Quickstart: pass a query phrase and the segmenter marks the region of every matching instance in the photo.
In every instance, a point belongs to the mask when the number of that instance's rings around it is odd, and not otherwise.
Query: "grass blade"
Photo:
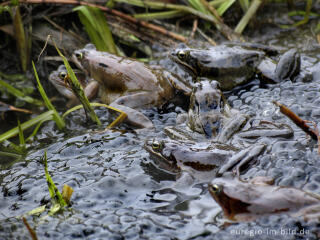
[[[28,48],[29,46],[29,42],[26,36],[24,29],[23,23],[20,12],[19,7],[20,6],[13,6],[11,10],[11,14],[13,22],[14,29],[17,46],[20,57],[21,67],[24,73],[25,72],[26,72],[28,66],[30,49]]]
[[[201,12],[206,14],[210,14],[208,10],[206,8],[201,2],[202,1],[194,0],[190,0],[188,1],[191,6],[195,9]]]
[[[239,34],[241,34],[242,33],[244,29],[247,25],[249,21],[253,16],[256,12],[262,3],[262,0],[253,0],[253,1],[245,15],[242,17],[240,21],[236,27],[234,31],[235,32]]]
[[[73,189],[73,188],[66,184],[63,187],[62,192],[62,196],[65,201],[68,205],[70,204],[70,200],[74,190]]]
[[[20,145],[24,147],[25,145],[25,141],[23,131],[21,127],[20,120],[18,120],[18,124],[19,136]]]
[[[295,27],[296,25],[296,27],[304,24],[308,22],[309,21],[311,6],[312,8],[312,0],[307,0],[306,8],[304,16],[304,17],[305,18],[300,21],[294,24]]]
[[[166,9],[179,10],[183,12],[190,13],[200,18],[213,23],[220,32],[230,40],[237,40],[242,39],[238,35],[234,33],[232,29],[231,29],[226,25],[219,21],[219,20],[209,13],[207,13],[206,9],[202,12],[191,7],[183,5],[175,4],[164,3],[156,1],[142,0],[114,0],[117,2],[125,3],[141,7],[148,7],[156,9]],[[198,0],[195,4],[199,9],[204,7],[205,6],[200,7],[199,2]],[[193,1],[197,1],[195,0],[190,0]]]
[[[36,105],[40,106],[44,104],[40,101],[29,96],[26,96],[23,92],[16,88],[15,88],[6,82],[0,79],[0,86],[4,87],[9,93],[18,98],[26,102]]]
[[[150,13],[134,14],[133,16],[138,19],[150,20],[157,19],[168,19],[178,17],[185,15],[186,14],[179,10],[172,10],[170,11],[165,11]]]
[[[54,183],[48,171],[47,164],[47,155],[46,150],[43,157],[45,172],[46,178],[50,195],[50,196],[54,203],[58,203],[60,206],[61,207],[67,206],[67,203],[66,203],[58,189]]]
[[[60,51],[57,47],[54,41],[53,40],[56,49],[58,53],[63,60],[65,66],[67,70],[68,74],[66,81],[68,82],[73,92],[77,97],[82,104],[85,110],[86,114],[88,114],[91,120],[99,125],[101,125],[101,123],[90,104],[90,103],[84,92],[82,87],[79,82],[77,78],[68,61]]]
[[[78,14],[81,22],[84,26],[91,40],[99,51],[106,51],[114,54],[118,54],[117,49],[115,44],[104,14],[100,9],[86,6],[80,6],[73,9],[74,11],[78,11]]]
[[[219,7],[217,10],[217,11],[221,17],[225,12],[226,11],[237,1],[235,0],[227,0],[229,1],[224,1]]]
[[[239,3],[243,11],[243,12],[247,12],[248,8],[249,10],[249,4],[250,6],[249,0],[239,0]]]
[[[44,122],[48,120],[44,119],[40,121],[39,121],[37,125],[34,129],[32,133],[33,134],[30,134],[26,140],[27,143],[32,137],[34,137],[36,135],[39,129]]]
[[[109,125],[108,125],[106,129],[109,129],[114,127],[118,125],[124,121],[127,116],[128,115],[124,112],[118,109],[105,104],[99,103],[90,103],[91,106],[96,106],[105,107],[112,110],[120,113],[120,115]],[[72,112],[79,109],[83,107],[82,105],[78,105],[74,107],[65,112],[62,116],[63,118],[65,117]]]
[[[59,129],[61,130],[65,128],[65,124],[63,119],[60,116],[50,101],[46,94],[44,89],[43,88],[38,76],[35,66],[33,61],[32,60],[32,64],[34,72],[37,82],[38,86],[37,86],[40,93],[43,99],[45,104],[48,109],[53,111],[53,119],[56,123]]]
[[[0,151],[0,156],[9,157],[17,159],[20,159],[22,156],[19,154],[8,152],[6,152]]]
[[[45,121],[52,120],[53,118],[54,111],[50,110],[50,111],[45,112],[30,120],[21,124],[21,128],[23,131],[28,128],[36,124],[41,121],[43,122]],[[19,134],[19,128],[17,127],[14,128],[0,135],[0,142],[2,142],[10,138]]]
[[[31,229],[31,227],[28,223],[25,217],[22,217],[23,222],[26,227],[27,228],[32,239],[33,240],[38,240],[36,233],[32,227]]]

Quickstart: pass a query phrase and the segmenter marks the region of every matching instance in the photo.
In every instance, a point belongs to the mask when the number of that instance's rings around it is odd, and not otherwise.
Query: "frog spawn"
[[[211,107],[210,107],[209,109],[215,109]],[[209,128],[204,128],[207,129]],[[105,67],[104,65],[103,67]],[[215,122],[217,122],[216,120]],[[206,125],[205,123],[204,125]],[[206,132],[205,130],[204,132]],[[207,121],[208,123],[208,120]],[[214,121],[213,120],[213,122],[214,122]],[[208,133],[208,135],[209,135],[209,134]]]

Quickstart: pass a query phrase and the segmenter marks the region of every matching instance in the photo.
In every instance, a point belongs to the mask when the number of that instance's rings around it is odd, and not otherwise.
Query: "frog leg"
[[[158,105],[157,102],[158,98],[157,94],[151,92],[145,91],[146,92],[141,92],[123,96],[118,98],[113,102],[119,105],[124,105],[131,108],[140,108],[147,107],[151,106]]]
[[[276,82],[280,82],[286,79],[288,79],[292,80],[300,73],[301,63],[301,59],[300,55],[295,49],[291,49],[283,54],[277,64],[271,59],[266,57],[264,59],[258,66],[257,68],[258,72],[262,78],[268,81]]]
[[[118,109],[126,113],[127,115],[127,119],[126,117],[125,122],[134,127],[139,128],[153,128],[154,126],[152,122],[143,114],[140,112],[132,108],[122,105],[117,104],[117,103],[114,102],[110,104],[110,106]]]
[[[97,94],[99,89],[99,85],[97,81],[92,81],[85,87],[84,92],[86,96],[89,100],[93,99]],[[72,97],[67,97],[70,99],[67,104],[68,109],[69,108],[74,106],[80,103],[77,97],[71,92],[70,96]]]
[[[264,176],[257,176],[248,181],[252,184],[257,185],[263,185],[267,186],[270,185],[274,185],[274,181],[275,182],[273,178],[272,177]]]
[[[172,77],[170,78],[169,79],[170,83],[172,84],[173,88],[183,93],[184,95],[189,96],[191,95],[192,91],[192,86],[183,81],[181,80],[183,79],[179,79],[177,78]]]
[[[92,81],[85,87],[84,92],[85,94],[89,100],[93,99],[97,94],[99,89],[99,85],[97,81]]]
[[[244,149],[239,152],[230,158],[227,163],[220,168],[218,172],[218,174],[222,175],[223,173],[232,169],[236,166],[236,168],[235,170],[238,177],[238,179],[240,175],[240,171],[241,167],[245,165],[251,161],[256,157],[260,155],[260,153],[264,150],[266,145],[262,144],[258,145],[256,145],[251,147],[248,149]]]
[[[125,112],[128,116],[126,120],[125,121],[129,124],[135,127],[140,128],[153,128],[154,126],[152,122],[144,115],[140,112],[133,108],[137,108],[146,107],[151,105],[155,105],[157,99],[157,95],[150,92],[144,91],[146,92],[141,92],[129,95],[126,95],[118,98],[109,105],[116,108],[117,108]]]
[[[304,219],[304,220],[308,222],[309,221],[316,220],[320,218],[320,204],[314,204],[307,207],[303,208],[299,211],[295,213],[291,214],[291,216],[296,217],[302,216]],[[317,199],[319,197],[318,195]]]
[[[281,57],[279,61],[275,70],[275,76],[279,82],[280,81],[287,79],[293,80],[300,72],[301,64],[301,58],[299,52],[298,52],[294,49],[290,49],[290,50],[284,53]]]
[[[269,81],[274,82],[278,82],[275,74],[276,66],[277,66],[274,60],[270,59],[272,58],[265,57],[260,63],[257,67],[257,72],[260,78],[264,81],[269,82]]]
[[[240,130],[244,125],[246,123],[247,119],[244,115],[240,114],[238,114],[224,125],[222,130],[219,134],[217,140],[218,141],[224,143],[236,132]]]
[[[242,131],[236,135],[239,137],[247,139],[256,139],[260,137],[276,137],[291,138],[294,134],[293,130],[289,125],[285,124],[277,124],[263,120],[261,120],[258,127],[250,127],[248,130]],[[261,125],[265,125],[268,124],[273,127],[265,127]]]

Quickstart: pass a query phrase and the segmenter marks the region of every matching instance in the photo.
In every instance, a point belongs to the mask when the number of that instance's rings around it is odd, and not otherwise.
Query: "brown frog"
[[[121,57],[105,52],[97,51],[92,44],[89,44],[83,49],[75,51],[72,57],[77,66],[83,70],[88,76],[97,81],[100,87],[101,98],[102,102],[106,103],[127,113],[128,117],[127,122],[136,127],[144,128],[153,126],[152,122],[145,116],[135,109],[145,108],[152,106],[160,107],[161,106],[175,97],[177,91],[181,92],[187,96],[191,94],[191,87],[175,76],[167,71],[158,67],[154,68],[136,60],[125,57]]]
[[[49,80],[61,94],[69,99],[69,101],[67,105],[67,107],[71,107],[79,103],[79,101],[70,89],[66,87],[65,80],[68,74],[67,71],[66,67],[64,65],[60,65],[57,70],[52,72],[49,76]],[[93,99],[97,94],[98,87],[98,83],[84,74],[83,72],[75,70],[75,74],[78,80],[82,87],[85,91],[85,93],[89,100]]]
[[[257,177],[247,182],[238,179],[216,178],[209,185],[209,192],[214,199],[221,207],[226,218],[235,221],[251,221],[266,215],[286,213],[295,216],[303,216],[316,207],[320,213],[320,196],[312,193],[307,192],[297,188],[272,185],[274,180],[266,177]]]
[[[190,141],[179,141],[168,139],[164,139],[160,140],[147,140],[144,147],[149,152],[151,157],[156,161],[157,165],[161,168],[174,173],[179,173],[182,171],[190,172],[194,175],[203,175],[207,181],[213,178],[218,174],[221,175],[225,172],[235,169],[240,175],[240,168],[257,156],[264,150],[265,145],[261,144],[247,148],[249,149],[240,150],[234,147],[226,144],[215,142],[207,142],[197,143]]]

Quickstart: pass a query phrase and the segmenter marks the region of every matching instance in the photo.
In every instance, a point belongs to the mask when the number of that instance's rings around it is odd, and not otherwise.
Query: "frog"
[[[260,153],[264,151],[266,145],[262,144],[256,145],[243,150],[227,144],[216,142],[208,142],[196,143],[192,141],[178,140],[173,140],[168,138],[166,139],[152,139],[146,140],[144,147],[151,157],[160,168],[164,170],[175,174],[179,177],[183,171],[187,172],[199,179],[201,178],[206,180],[211,179],[217,176],[222,176],[225,172],[236,171],[240,175],[241,168],[255,158],[260,155]]]
[[[223,211],[225,217],[230,220],[238,222],[245,221],[252,221],[263,216],[277,214],[288,214],[295,217],[304,216],[309,212],[316,207],[320,211],[320,196],[294,187],[280,186],[274,185],[274,181],[272,178],[265,176],[258,176],[247,181],[236,178],[225,177],[213,179],[208,186],[209,192],[213,199],[219,204]]]
[[[182,125],[186,123],[187,127],[184,131],[185,140],[192,140],[196,134],[190,134],[188,130],[202,134],[208,139],[223,143],[227,143],[236,134],[243,138],[251,139],[265,136],[270,137],[282,137],[289,138],[293,136],[293,131],[291,127],[285,124],[275,124],[271,123],[256,127],[247,126],[247,130],[243,130],[244,126],[249,125],[248,121],[249,116],[242,114],[239,110],[231,108],[224,96],[218,81],[212,80],[204,79],[194,85],[190,98],[190,104],[188,113],[183,116],[178,116],[184,120],[179,120],[179,124]],[[174,139],[178,136],[182,136],[181,132],[183,132],[180,127],[174,126],[176,127],[165,127],[165,132]],[[196,136],[196,140],[199,142],[200,138]],[[184,138],[179,137],[180,141]]]
[[[189,98],[192,90],[191,86],[173,74],[157,66],[153,67],[131,58],[118,56],[107,52],[98,51],[93,44],[87,44],[84,49],[76,50],[72,56],[74,63],[88,76],[96,81],[101,93],[101,101],[123,111],[127,114],[126,122],[132,126],[139,128],[154,128],[152,121],[137,110],[150,107],[161,107],[166,103],[173,99],[179,93]]]
[[[65,96],[69,100],[67,104],[67,107],[72,107],[77,104],[79,104],[79,101],[73,93],[67,86],[66,88],[65,78],[66,78],[68,74],[65,65],[60,65],[57,70],[53,71],[49,76],[49,80],[58,91],[61,95]],[[81,71],[75,70],[74,72],[81,86],[85,89],[85,93],[89,100],[91,100],[95,98],[97,94],[98,86],[98,82],[93,79],[87,76]]]
[[[182,122],[179,126],[168,126],[164,128],[165,132],[172,140],[153,141],[146,142],[145,147],[149,153],[167,164],[160,165],[174,165],[176,170],[185,169],[180,166],[192,166],[196,170],[201,169],[201,166],[208,166],[208,159],[200,156],[210,156],[213,166],[215,157],[208,149],[196,150],[191,146],[202,142],[206,142],[212,144],[218,151],[221,143],[226,150],[228,146],[234,145],[233,139],[235,135],[241,139],[255,140],[261,137],[280,137],[289,138],[293,136],[293,131],[291,127],[285,124],[277,124],[265,122],[266,125],[251,126],[247,121],[249,117],[237,110],[230,107],[222,93],[219,82],[215,81],[203,80],[196,84],[191,94],[189,111],[186,117],[186,124]],[[224,155],[223,161],[219,162],[219,167],[211,167],[214,171],[213,176],[222,176],[224,173],[232,170],[239,177],[243,166],[247,165],[264,151],[266,145],[259,143],[250,144],[250,145]],[[172,142],[175,139],[178,143]],[[247,125],[244,131],[244,125]],[[202,152],[200,154],[195,152]]]
[[[194,131],[205,134],[207,138],[215,138],[219,142],[226,142],[233,134],[241,129],[247,121],[248,117],[237,110],[230,107],[223,95],[220,83],[216,81],[203,80],[194,86],[190,99],[190,104],[188,112],[188,125],[192,131]]]
[[[301,58],[299,52],[294,49],[290,49],[281,56],[278,63],[266,56],[266,53],[262,50],[266,49],[266,52],[271,52],[270,47],[260,50],[261,47],[257,48],[248,49],[248,47],[240,44],[228,44],[216,46],[206,49],[195,49],[187,47],[185,44],[181,44],[169,53],[169,58],[189,72],[192,76],[194,82],[198,81],[198,77],[206,77],[206,78],[219,81],[222,91],[229,91],[236,87],[244,84],[253,79],[256,74],[260,75],[262,79],[272,82],[279,82],[288,79],[292,80],[300,73]]]

